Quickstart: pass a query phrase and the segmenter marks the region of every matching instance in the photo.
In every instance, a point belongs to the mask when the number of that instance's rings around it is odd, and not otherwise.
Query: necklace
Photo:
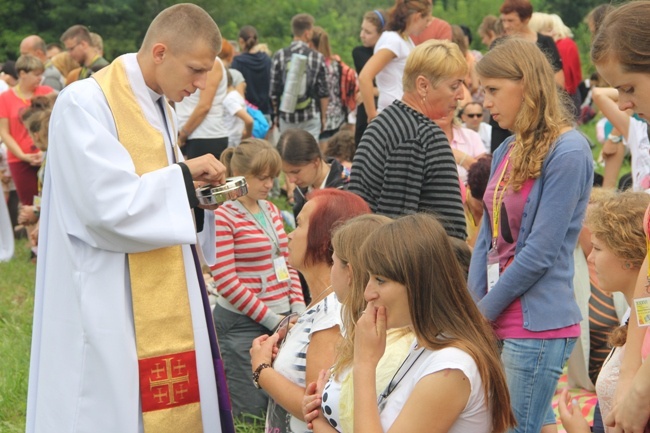
[[[308,309],[312,307],[322,300],[327,294],[331,293],[332,286],[330,285],[323,290],[314,298],[312,300],[310,304],[307,308]]]
[[[31,98],[32,97],[26,97],[26,96],[20,88],[20,84],[17,84],[13,89],[16,95],[24,104],[28,104],[28,103]]]

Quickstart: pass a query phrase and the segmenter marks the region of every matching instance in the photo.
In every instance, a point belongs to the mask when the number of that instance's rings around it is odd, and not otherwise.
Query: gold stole
[[[182,249],[179,245],[141,253],[128,254],[140,381],[140,391],[145,433],[203,432],[193,330]],[[128,80],[122,59],[117,59],[112,64],[93,75],[103,91],[114,118],[119,141],[131,155],[137,175],[142,175],[169,165],[163,135],[151,126],[137,100]]]

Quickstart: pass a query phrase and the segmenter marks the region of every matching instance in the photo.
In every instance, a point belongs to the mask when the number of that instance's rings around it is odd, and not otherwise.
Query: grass
[[[0,263],[0,433],[24,432],[25,426],[26,401],[32,324],[35,267],[30,260],[30,250],[26,241],[18,239],[14,258],[9,262]]]

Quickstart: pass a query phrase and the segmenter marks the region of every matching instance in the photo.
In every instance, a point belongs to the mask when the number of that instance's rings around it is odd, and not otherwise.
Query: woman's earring
[[[625,264],[625,268],[629,270],[630,268],[631,270],[631,266],[632,266],[630,262],[626,262]]]

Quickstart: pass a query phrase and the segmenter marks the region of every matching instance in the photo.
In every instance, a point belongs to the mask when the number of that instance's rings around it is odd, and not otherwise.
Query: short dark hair
[[[70,39],[74,39],[78,42],[86,41],[91,46],[92,42],[89,29],[83,25],[73,25],[64,32],[61,36],[60,40],[63,42]]]
[[[323,160],[323,156],[319,147],[318,143],[312,134],[302,129],[291,128],[284,131],[281,135],[278,142],[278,150],[283,161],[289,164],[299,166],[308,164],[318,158]]]
[[[508,14],[514,12],[518,15],[521,20],[528,19],[532,17],[533,7],[529,0],[505,0],[500,9],[500,14]]]
[[[305,13],[301,13],[294,16],[291,21],[292,32],[294,36],[298,37],[303,35],[307,31],[312,29],[315,22],[314,18],[310,15]]]
[[[482,200],[488,183],[491,169],[492,156],[488,154],[481,157],[469,167],[467,178],[467,183],[472,197],[478,200]]]

